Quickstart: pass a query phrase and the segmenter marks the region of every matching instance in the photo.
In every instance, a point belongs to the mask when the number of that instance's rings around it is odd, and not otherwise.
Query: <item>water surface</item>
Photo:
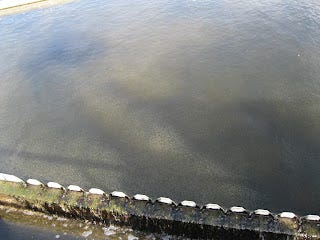
[[[108,191],[121,190],[130,194],[143,193],[152,197],[167,196],[177,200],[194,200],[200,203],[214,202],[224,206],[241,205],[249,209],[266,208],[275,211],[291,210],[300,214],[319,213],[320,185],[320,137],[320,6],[317,0],[295,1],[263,0],[215,1],[198,0],[146,1],[112,0],[108,1],[81,0],[73,3],[0,18],[0,172],[10,173],[26,178],[31,177],[46,181],[53,180],[65,184],[77,184],[84,187],[98,187]]]

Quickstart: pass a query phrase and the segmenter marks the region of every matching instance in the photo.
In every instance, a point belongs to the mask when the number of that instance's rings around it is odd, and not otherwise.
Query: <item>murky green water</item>
[[[23,226],[5,222],[1,220],[0,221],[0,235],[1,239],[12,240],[31,240],[29,239],[38,240],[53,240],[57,239],[66,240],[75,240],[79,239],[83,240],[86,238],[81,237],[77,238],[73,236],[67,235],[61,235],[54,233],[56,232],[51,232],[48,230],[44,230],[29,226]]]
[[[122,190],[129,194],[142,193],[155,197],[167,196],[177,200],[194,200],[200,203],[213,202],[224,206],[241,205],[250,209],[265,208],[275,211],[291,210],[301,214],[319,213],[320,185],[320,16],[320,3],[316,0],[297,1],[255,0],[226,1],[184,0],[163,1],[129,0],[105,1],[81,0],[74,3],[0,18],[0,172],[11,173],[25,178],[29,177],[109,190]]]

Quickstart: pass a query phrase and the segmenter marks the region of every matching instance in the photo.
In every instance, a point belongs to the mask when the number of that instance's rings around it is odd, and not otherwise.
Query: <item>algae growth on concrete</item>
[[[0,239],[13,240],[19,239],[20,240],[27,240],[31,239],[38,240],[49,240],[57,239],[66,240],[87,239],[89,240],[93,239],[97,240],[108,239],[121,240],[119,239],[128,240],[150,240],[161,239],[165,236],[149,234],[141,232],[135,231],[130,228],[111,225],[105,225],[93,223],[92,222],[78,219],[77,220],[63,217],[51,214],[47,214],[26,210],[20,210],[15,208],[0,206]]]
[[[277,214],[273,214],[266,210],[258,210],[251,212],[241,207],[233,207],[228,210],[213,204],[208,204],[202,207],[191,201],[184,201],[178,204],[167,198],[159,198],[155,201],[144,195],[131,198],[122,192],[114,192],[107,194],[103,191],[98,189],[86,191],[72,184],[67,189],[55,182],[50,182],[46,185],[35,179],[24,181],[16,176],[0,173],[0,205],[7,208],[16,208],[18,212],[32,210],[36,212],[55,214],[63,217],[90,221],[96,224],[105,225],[113,224],[131,227],[136,230],[152,233],[169,234],[179,237],[185,237],[209,239],[213,238],[226,239],[307,239],[317,239],[320,235],[319,227],[320,217],[315,215],[300,217],[291,212],[284,212]]]

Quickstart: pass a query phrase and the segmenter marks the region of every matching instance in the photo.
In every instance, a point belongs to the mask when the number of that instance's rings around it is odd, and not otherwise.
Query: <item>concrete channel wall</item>
[[[72,0],[0,0],[0,16],[4,16],[9,15],[18,14],[36,9],[46,8],[48,7],[52,7],[56,5],[64,4],[74,1]]]
[[[0,0],[0,10],[2,10],[16,7],[25,6],[23,5],[28,5],[40,2],[47,1],[45,0]]]
[[[116,191],[109,194],[99,189],[91,188],[88,192],[75,185],[71,185],[66,188],[55,182],[44,184],[35,179],[29,179],[25,182],[16,176],[0,173],[0,204],[17,208],[61,215],[65,217],[89,220],[106,224],[116,224],[124,226],[129,226],[135,229],[149,232],[162,233],[194,238],[241,239],[320,239],[320,217],[316,215],[309,215],[300,217],[290,212],[285,212],[278,214],[273,214],[266,210],[261,209],[251,212],[241,207],[233,207],[225,210],[216,204],[208,204],[204,206],[199,206],[192,201],[184,201],[178,204],[168,198],[161,197],[154,201],[144,195],[138,194],[129,198],[125,193]]]

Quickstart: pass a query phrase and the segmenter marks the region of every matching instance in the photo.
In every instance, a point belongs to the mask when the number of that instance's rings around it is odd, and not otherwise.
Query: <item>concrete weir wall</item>
[[[0,0],[0,16],[4,16],[9,15],[18,14],[29,11],[35,9],[39,9],[43,8],[52,7],[56,5],[64,4],[74,1],[72,0]]]
[[[66,188],[55,182],[42,183],[34,178],[24,181],[16,176],[0,173],[0,205],[9,206],[17,208],[61,215],[65,217],[83,219],[110,224],[126,225],[138,230],[159,233],[163,233],[194,238],[237,239],[320,239],[320,217],[316,215],[309,215],[300,217],[290,212],[285,212],[278,214],[273,214],[266,210],[261,209],[251,212],[241,207],[233,207],[226,210],[215,204],[208,204],[201,207],[192,201],[183,201],[178,204],[168,198],[161,197],[154,201],[147,196],[139,194],[129,198],[124,192],[115,191],[109,194],[99,189],[91,188],[88,192],[75,185],[71,185]]]
[[[18,7],[22,6],[36,3],[45,1],[47,0],[0,0],[0,10],[2,10],[11,8]]]

